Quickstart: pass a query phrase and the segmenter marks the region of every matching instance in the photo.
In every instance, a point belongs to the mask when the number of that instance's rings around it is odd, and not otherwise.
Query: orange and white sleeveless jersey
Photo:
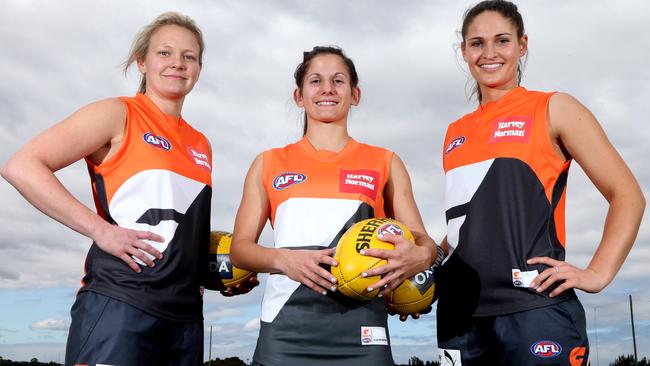
[[[93,192],[98,213],[108,221],[121,227],[153,232],[163,237],[165,242],[147,242],[163,253],[163,258],[155,261],[153,269],[141,264],[142,273],[136,273],[120,259],[104,252],[94,242],[87,255],[81,291],[94,291],[120,300],[161,318],[178,321],[202,320],[202,303],[199,287],[202,253],[208,253],[211,189],[211,148],[206,138],[182,119],[165,115],[146,95],[138,94],[133,98],[122,97],[127,113],[124,137],[120,150],[107,161],[97,166],[86,160],[93,185]]]
[[[383,192],[388,178],[393,153],[385,149],[371,146],[351,140],[341,152],[316,151],[307,139],[303,139],[297,143],[263,152],[263,181],[271,206],[270,219],[273,227],[275,247],[279,248],[316,250],[335,247],[343,233],[351,226],[362,219],[385,216]],[[336,293],[323,296],[282,274],[271,274],[268,278],[262,306],[261,327],[254,360],[265,365],[295,365],[318,364],[317,359],[329,365],[348,365],[354,360],[364,364],[392,364],[386,323],[387,319],[384,299],[359,304]],[[362,342],[362,332],[374,330],[376,337],[365,346]]]
[[[440,298],[438,309],[444,314],[446,310],[457,312],[461,309],[469,315],[486,316],[505,314],[535,308],[562,301],[576,295],[570,290],[561,296],[553,299],[548,298],[549,291],[540,294],[528,286],[536,274],[544,270],[546,265],[526,265],[526,260],[535,256],[548,256],[560,260],[564,259],[565,233],[564,218],[565,188],[570,161],[564,162],[555,151],[549,136],[547,116],[549,100],[553,93],[531,92],[519,86],[497,101],[479,107],[476,111],[465,116],[448,127],[443,154],[443,163],[446,176],[446,215],[448,226],[448,239],[451,254],[436,279]]]

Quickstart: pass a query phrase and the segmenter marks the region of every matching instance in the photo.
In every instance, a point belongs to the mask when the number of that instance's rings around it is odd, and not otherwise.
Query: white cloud
[[[259,331],[260,327],[260,318],[255,318],[253,319],[252,319],[247,322],[246,323],[243,328],[244,331]]]
[[[46,319],[35,322],[30,327],[35,330],[50,330],[63,331],[67,331],[69,326],[65,320],[61,319],[53,319],[49,318],[51,319]]]

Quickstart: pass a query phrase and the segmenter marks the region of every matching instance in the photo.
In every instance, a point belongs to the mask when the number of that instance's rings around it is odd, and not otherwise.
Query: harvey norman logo
[[[512,117],[508,117],[498,119],[493,122],[493,129],[489,139],[489,143],[502,142],[528,142],[529,137],[532,132],[532,127],[533,119],[529,116],[516,116]]]
[[[211,171],[211,167],[209,159],[207,154],[197,151],[192,148],[189,148],[189,150],[190,154],[196,165],[203,167],[210,171]]]
[[[361,193],[374,200],[377,194],[377,187],[379,183],[379,178],[380,174],[378,171],[365,169],[350,170],[340,169],[340,178],[339,191],[347,193]]]

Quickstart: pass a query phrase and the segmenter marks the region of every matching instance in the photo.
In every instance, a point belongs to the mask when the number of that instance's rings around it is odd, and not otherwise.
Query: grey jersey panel
[[[320,295],[302,284],[294,293],[272,323],[261,322],[261,328],[253,360],[266,366],[319,365],[394,365],[389,345],[374,345],[362,346],[361,341],[361,326],[383,327],[388,337],[387,318],[384,299],[379,298],[363,303],[351,301],[338,294],[327,296]]]
[[[272,322],[262,322],[256,349],[253,357],[254,362],[266,366],[289,366],[322,365],[342,366],[355,365],[394,365],[390,345],[361,345],[361,327],[383,327],[389,340],[385,299],[379,298],[369,302],[360,302],[349,299],[339,293],[330,293],[326,296],[321,295],[301,284],[289,298]],[[343,233],[356,222],[375,216],[372,207],[364,202],[346,223],[328,247],[335,247]],[[275,273],[271,276],[284,276]],[[296,249],[309,249],[305,247]],[[312,249],[323,249],[319,247]]]

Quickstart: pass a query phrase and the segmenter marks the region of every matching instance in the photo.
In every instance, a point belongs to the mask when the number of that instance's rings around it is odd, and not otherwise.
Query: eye
[[[191,61],[195,61],[196,59],[197,58],[193,55],[189,54],[185,55],[184,56],[185,60]]]
[[[500,44],[506,44],[510,42],[510,39],[506,38],[501,38],[497,40],[497,43]]]
[[[162,56],[169,56],[171,53],[169,51],[161,50],[162,51],[158,51],[158,54]]]
[[[334,83],[338,85],[340,85],[345,84],[345,80],[343,79],[336,78],[338,79],[334,79]]]
[[[482,44],[482,42],[477,40],[473,41],[470,42],[470,47],[480,47]]]
[[[309,84],[316,85],[317,85],[321,82],[320,81],[319,79],[311,79],[310,81],[309,79]]]

